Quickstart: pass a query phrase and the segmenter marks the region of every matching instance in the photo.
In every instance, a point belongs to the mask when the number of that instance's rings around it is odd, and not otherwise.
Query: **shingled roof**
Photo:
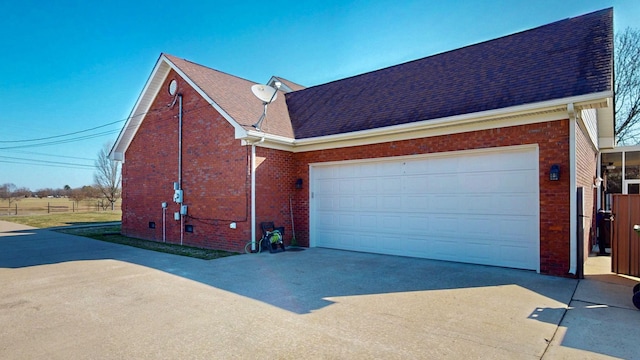
[[[251,87],[254,82],[213,69],[167,54],[162,54],[169,60],[214,101],[241,126],[247,130],[253,130],[251,125],[256,123],[263,111],[262,103],[252,94]],[[262,124],[263,131],[276,135],[292,138],[293,133],[285,101],[275,101],[269,105],[267,116]],[[280,79],[293,89],[302,89],[302,87],[285,79]],[[280,91],[279,96],[284,98],[284,94]]]
[[[286,100],[295,138],[300,139],[352,132],[447,117],[608,91],[612,90],[613,68],[613,9],[607,9],[560,21],[522,32],[402,64],[286,94]]]

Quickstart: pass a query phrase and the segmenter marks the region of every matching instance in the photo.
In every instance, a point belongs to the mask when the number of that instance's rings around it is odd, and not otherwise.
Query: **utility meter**
[[[182,203],[183,201],[183,190],[179,189],[174,191],[173,201],[177,203]]]

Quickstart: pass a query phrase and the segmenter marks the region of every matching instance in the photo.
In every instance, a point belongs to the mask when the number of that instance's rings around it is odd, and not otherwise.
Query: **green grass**
[[[0,217],[0,220],[12,222],[34,227],[39,228],[46,228],[66,226],[111,222],[121,221],[122,212],[117,210],[115,211],[86,212],[81,213],[77,212],[54,213],[50,214],[16,216],[4,216]]]
[[[31,215],[52,213],[65,212],[96,212],[102,210],[97,205],[101,199],[87,199],[79,202],[75,202],[71,199],[67,198],[21,198],[13,202],[10,207],[7,200],[0,199],[0,216],[11,215]],[[119,199],[115,204],[115,209],[119,211],[121,208],[121,202]]]
[[[91,238],[98,240],[115,243],[155,251],[209,260],[238,254],[231,252],[199,248],[132,238],[121,235],[121,229],[120,225],[102,226],[98,224],[104,223],[121,221],[121,211],[100,211],[102,212],[64,213],[58,213],[37,215],[19,216],[1,216],[0,220],[17,223],[38,228],[46,228],[63,227],[75,225],[97,225],[93,226],[61,229],[56,230],[60,232]]]
[[[79,228],[59,229],[57,231],[69,234],[92,238],[98,240],[114,243],[160,252],[209,260],[220,258],[238,254],[231,252],[199,248],[159,242],[137,239],[124,236],[120,234],[121,228],[118,224],[118,226],[96,226]]]

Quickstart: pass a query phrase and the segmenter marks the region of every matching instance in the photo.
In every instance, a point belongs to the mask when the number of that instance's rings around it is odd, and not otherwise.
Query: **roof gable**
[[[286,98],[296,139],[300,139],[352,132],[473,113],[589,94],[612,91],[613,47],[612,9],[606,9],[578,17],[560,21],[533,29],[410,62],[286,94]]]
[[[254,130],[252,126],[259,118],[263,111],[263,104],[251,93],[251,86],[256,83],[247,80],[170,55],[163,55],[176,66],[199,89],[210,99],[218,105],[220,109],[230,116],[230,118],[246,131]],[[286,105],[283,99],[277,102],[277,98],[273,103],[269,104],[269,108],[261,129],[271,134],[293,138],[293,133]],[[287,80],[287,84],[297,85]],[[284,99],[282,91],[279,95]]]
[[[124,160],[124,154],[144,119],[167,76],[172,69],[185,80],[227,120],[235,129],[236,138],[245,138],[248,132],[255,131],[252,125],[261,117],[263,110],[263,104],[252,95],[251,88],[254,82],[231,75],[167,54],[161,54],[135,105],[125,125],[118,136],[110,155],[113,159]],[[281,92],[282,101],[275,101],[269,105],[269,111],[260,128],[265,132],[284,138],[293,138],[293,133],[283,93]],[[287,80],[288,86],[296,89],[303,88],[296,84]]]

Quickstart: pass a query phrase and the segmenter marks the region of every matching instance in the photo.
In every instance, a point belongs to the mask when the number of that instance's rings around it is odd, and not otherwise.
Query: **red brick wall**
[[[188,205],[188,215],[184,223],[193,225],[194,233],[183,233],[183,243],[195,246],[239,251],[250,238],[250,198],[249,147],[242,146],[239,140],[234,139],[234,128],[184,81],[172,71],[166,80],[126,153],[123,168],[123,231],[125,235],[162,242],[162,202],[168,202],[166,229],[167,242],[180,243],[182,225],[173,219],[173,213],[179,211],[179,205],[173,202],[173,182],[178,181],[178,101],[169,109],[174,98],[167,92],[168,84],[173,78],[179,82],[178,90],[183,96],[183,155],[182,187],[184,191],[184,204]],[[237,229],[230,229],[230,222],[237,222]],[[150,230],[148,222],[155,222],[156,228]]]
[[[570,233],[569,180],[569,124],[568,119],[550,122],[518,126],[412,140],[390,142],[381,144],[298,153],[294,154],[294,177],[302,177],[306,190],[296,193],[296,206],[294,211],[297,240],[304,245],[309,245],[309,227],[308,170],[309,163],[419,154],[476,149],[527,144],[539,144],[540,222],[540,239],[541,273],[566,276],[569,269],[569,237]],[[552,164],[559,164],[562,172],[560,181],[549,181],[549,170]]]
[[[293,154],[285,151],[256,147],[256,154],[257,162],[260,162],[256,169],[256,218],[258,226],[257,232],[260,233],[259,224],[262,222],[268,222],[272,221],[277,226],[285,226],[284,242],[289,245],[292,238],[290,198],[293,205],[296,200],[296,196],[302,191],[295,188],[295,182],[296,178],[293,173],[294,164],[292,159]],[[298,217],[294,215],[297,222]]]
[[[184,244],[203,247],[240,251],[250,238],[250,146],[242,146],[239,140],[234,139],[234,128],[185,82],[172,71],[168,76],[144,121],[126,153],[123,168],[123,232],[129,236],[162,241],[162,202],[168,202],[166,227],[168,242],[180,243],[180,222],[173,220],[173,213],[179,211],[178,205],[172,202],[173,182],[178,180],[178,103],[169,108],[174,98],[166,91],[169,80],[178,79],[178,91],[183,94],[183,174],[184,203],[189,206],[189,216],[184,223],[194,226],[194,233],[182,233]],[[570,209],[569,204],[569,120],[558,121],[371,145],[296,153],[257,147],[258,166],[256,170],[256,222],[272,221],[278,226],[285,226],[285,243],[292,241],[291,214],[295,220],[295,237],[299,245],[309,246],[309,163],[444,152],[526,144],[539,144],[540,222],[541,273],[566,276],[569,266]],[[593,172],[589,167],[593,152],[586,151],[580,157],[585,164],[580,182],[592,181]],[[549,167],[558,163],[562,171],[561,181],[548,181]],[[295,189],[295,181],[302,178],[303,189]],[[237,229],[229,229],[230,222],[237,223]],[[148,225],[152,220],[157,227],[151,230]]]

